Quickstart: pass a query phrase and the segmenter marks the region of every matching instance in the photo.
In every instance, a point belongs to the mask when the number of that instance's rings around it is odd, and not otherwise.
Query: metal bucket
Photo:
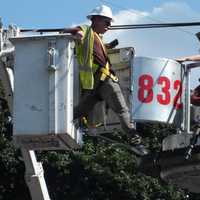
[[[175,123],[175,121],[181,123],[182,119],[182,114],[180,114],[183,106],[183,96],[182,92],[183,76],[183,69],[180,63],[173,60],[161,58],[136,57],[133,64],[132,87],[133,92],[132,99],[132,119],[137,122],[141,122],[146,121],[152,122]]]
[[[13,111],[14,115],[14,125],[13,134],[17,145],[27,149],[32,149],[47,150],[77,148],[79,147],[78,143],[81,143],[81,132],[74,127],[73,120],[73,115],[74,95],[73,91],[74,81],[73,79],[76,66],[74,62],[74,44],[73,39],[68,35],[63,34],[57,35],[43,35],[20,37],[12,38],[11,40],[15,47],[14,78],[14,107]]]

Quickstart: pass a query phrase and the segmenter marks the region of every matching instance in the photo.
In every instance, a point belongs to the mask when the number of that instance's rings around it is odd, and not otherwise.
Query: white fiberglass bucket
[[[183,70],[181,64],[173,60],[161,58],[135,57],[133,66],[132,85],[133,92],[132,99],[132,116],[133,120],[137,122],[139,121],[160,122],[169,123],[169,124],[173,123],[182,109],[183,106],[182,99]],[[178,121],[182,121],[179,114]]]

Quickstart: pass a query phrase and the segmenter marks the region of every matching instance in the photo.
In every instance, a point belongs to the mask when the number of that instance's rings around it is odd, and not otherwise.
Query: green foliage
[[[19,150],[15,150],[17,149],[13,146],[11,139],[12,129],[12,125],[10,119],[10,113],[8,109],[7,103],[4,98],[4,94],[1,83],[0,81],[0,169],[1,173],[0,180],[0,200],[9,200],[13,199],[14,200],[29,200],[30,198],[27,187],[24,180],[24,164],[21,158]]]
[[[24,200],[28,200],[30,199],[27,187],[24,180],[24,165],[22,160],[21,162],[20,152],[15,149],[10,141],[3,136],[0,136],[0,169],[1,173],[0,180],[0,200],[9,200],[13,199],[14,200],[19,200],[23,199]]]
[[[78,152],[68,152],[64,151],[58,152],[53,151],[49,152],[37,152],[38,158],[42,161],[45,172],[45,176],[51,198],[55,200],[57,199],[62,200],[68,199],[81,200],[100,200],[104,199],[111,200],[123,199],[130,200],[138,199],[145,200],[165,199],[176,200],[184,200],[184,192],[166,184],[162,184],[159,180],[137,173],[136,167],[136,157],[127,151],[105,143],[98,141],[98,144],[86,137],[86,143],[82,151]],[[4,137],[1,137],[0,144],[1,149],[0,160],[0,168],[2,173],[0,181],[0,199],[5,200],[13,199],[14,200],[23,199],[28,200],[30,199],[27,187],[24,181],[24,165],[21,159],[20,153],[13,146],[9,140]]]
[[[62,152],[58,153],[54,152],[44,153],[40,155],[46,172],[46,179],[52,195],[52,199],[66,199],[66,198],[78,200],[103,200],[101,199],[110,200],[119,200],[123,199],[130,200],[153,200],[158,199],[183,200],[185,195],[183,191],[168,185],[161,183],[159,180],[151,178],[137,172],[136,168],[137,162],[137,158],[130,152],[106,143],[103,141],[98,141],[98,143],[87,138],[87,141],[82,152]]]
[[[11,118],[7,103],[5,99],[4,98],[4,92],[1,84],[1,80],[0,82],[0,135],[3,135],[8,138],[8,137],[11,138],[12,129]]]

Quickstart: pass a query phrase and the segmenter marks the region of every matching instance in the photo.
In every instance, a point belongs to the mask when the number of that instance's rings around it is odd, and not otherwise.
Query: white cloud
[[[110,31],[105,36],[105,40],[109,41],[117,37],[119,41],[119,47],[125,47],[130,46],[134,47],[136,51],[136,55],[144,56],[174,58],[187,55],[196,54],[198,53],[199,43],[194,34],[199,31],[199,27],[183,27],[181,28],[173,28],[151,29],[141,29]],[[169,2],[163,4],[159,7],[154,8],[151,12],[146,12],[135,10],[123,10],[117,13],[114,17],[115,21],[113,25],[120,24],[132,24],[155,23],[182,22],[189,22],[200,21],[200,14],[195,12],[188,4],[179,2],[179,3]],[[194,80],[198,80],[198,74],[193,72]],[[192,85],[198,84],[194,81]]]
[[[163,19],[168,19],[171,21],[175,21],[180,20],[180,21],[184,20],[188,21],[195,20],[199,20],[199,14],[194,12],[189,5],[183,2],[182,3],[172,2],[166,2],[168,3],[164,3],[161,7],[155,7],[152,12],[152,15],[156,17],[157,16]]]

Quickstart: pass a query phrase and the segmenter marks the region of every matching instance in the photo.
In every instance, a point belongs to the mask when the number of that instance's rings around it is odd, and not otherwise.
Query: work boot
[[[133,148],[131,149],[136,152],[135,153],[139,155],[139,156],[143,156],[148,154],[149,152],[149,151],[142,143],[142,139],[139,135],[134,133],[135,134],[130,134],[129,137],[130,144]]]

